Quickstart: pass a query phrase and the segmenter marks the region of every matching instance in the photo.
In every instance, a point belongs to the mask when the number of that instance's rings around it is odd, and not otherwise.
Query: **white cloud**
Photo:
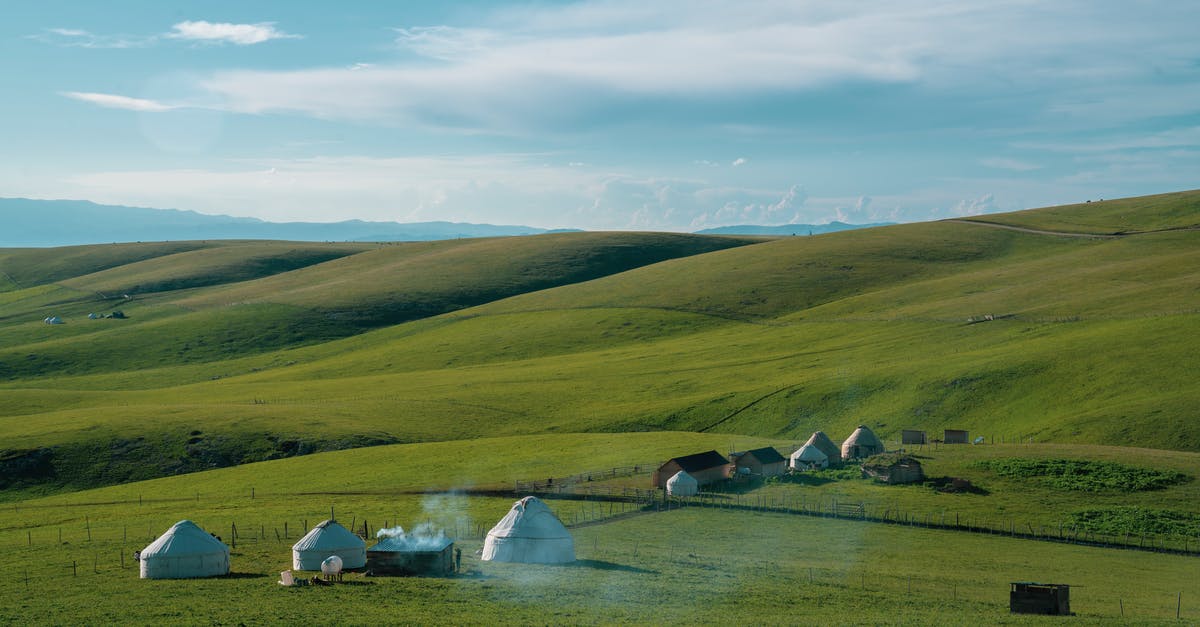
[[[747,158],[739,157],[732,162],[732,167],[738,167],[743,165],[747,163]]]
[[[264,22],[251,24],[215,23],[202,21],[184,21],[173,25],[172,31],[163,36],[167,38],[216,43],[230,43],[240,45],[251,45],[277,39],[300,38],[301,36],[283,32],[276,29],[273,22]]]
[[[166,104],[153,100],[129,97],[119,95],[84,92],[62,92],[63,96],[97,105],[102,107],[144,112],[164,112],[179,108],[177,105]]]
[[[43,43],[65,47],[74,47],[94,49],[120,49],[145,47],[153,44],[157,40],[157,36],[108,35],[96,34],[86,30],[71,28],[47,28],[40,33],[27,36],[28,39],[32,39]]]

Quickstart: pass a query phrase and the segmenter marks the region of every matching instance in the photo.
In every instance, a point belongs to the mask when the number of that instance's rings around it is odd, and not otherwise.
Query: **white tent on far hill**
[[[828,456],[813,444],[806,444],[791,454],[789,461],[789,466],[794,470],[814,470],[827,468],[829,464],[829,460]]]
[[[567,563],[575,561],[574,543],[571,534],[553,512],[537,497],[527,496],[514,503],[508,514],[488,532],[480,559],[487,561],[532,563]]]
[[[342,568],[351,569],[364,567],[366,563],[366,546],[365,541],[334,520],[325,520],[316,526],[293,545],[293,570],[320,571],[324,560],[331,556],[338,556],[342,562]]]
[[[681,470],[666,481],[667,493],[672,496],[693,496],[699,493],[699,485],[697,480],[685,471]]]
[[[226,575],[230,570],[230,550],[228,546],[189,520],[183,520],[178,522],[140,552],[140,577],[151,579],[171,579],[208,577]]]

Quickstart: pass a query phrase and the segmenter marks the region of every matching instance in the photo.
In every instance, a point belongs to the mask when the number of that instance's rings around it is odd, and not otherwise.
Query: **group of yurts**
[[[292,569],[299,571],[319,571],[326,575],[337,575],[344,569],[364,569],[372,574],[421,575],[444,575],[458,569],[461,553],[454,548],[454,541],[440,534],[405,534],[402,529],[381,530],[379,542],[368,549],[363,539],[332,519],[317,525],[292,546]],[[567,563],[575,561],[574,539],[561,521],[541,500],[531,496],[518,500],[506,515],[487,534],[481,557],[485,561],[534,563]],[[172,579],[221,576],[230,573],[230,547],[188,519],[175,524],[138,554],[141,578]],[[292,585],[291,571],[281,573],[282,583]]]
[[[461,552],[455,549],[453,541],[443,535],[417,535],[381,530],[378,543],[368,549],[364,540],[331,518],[318,524],[292,546],[292,568],[297,571],[319,571],[327,575],[337,575],[344,569],[364,570],[372,574],[441,575],[453,572],[460,567]],[[538,497],[528,496],[515,502],[509,511],[487,534],[480,558],[485,561],[553,564],[575,562],[574,542],[570,533],[554,513]],[[189,520],[182,520],[171,527],[137,554],[142,579],[171,579],[221,576],[230,573],[230,546]],[[806,443],[789,456],[788,465],[793,472],[827,468],[832,460],[855,459],[883,452],[883,444],[866,426],[860,426],[839,448],[821,431],[815,432]],[[684,469],[679,469],[665,483],[666,492],[677,497],[697,494],[699,482]],[[284,584],[292,585],[291,572],[281,573]],[[667,465],[687,458],[674,458]]]

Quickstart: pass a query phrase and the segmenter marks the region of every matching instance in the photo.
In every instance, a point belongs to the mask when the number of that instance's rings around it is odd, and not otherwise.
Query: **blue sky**
[[[0,196],[75,199],[285,220],[444,220],[601,229],[693,230],[721,225],[923,220],[1200,187],[1200,4],[1190,2],[1012,1],[707,2],[688,1],[501,2],[14,2],[0,21]]]

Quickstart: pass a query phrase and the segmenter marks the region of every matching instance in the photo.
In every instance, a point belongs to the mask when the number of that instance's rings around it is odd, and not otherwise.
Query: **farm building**
[[[790,455],[789,465],[792,470],[799,471],[825,469],[829,464],[829,460],[828,456],[815,446],[810,444],[806,444]]]
[[[574,543],[571,534],[553,512],[538,498],[529,495],[514,503],[508,514],[488,532],[480,559],[487,561],[533,563],[567,563],[575,561]]]
[[[383,537],[378,543],[365,551],[365,563],[370,575],[423,575],[442,576],[454,572],[454,541],[443,536],[431,537],[413,537],[405,535]]]
[[[818,431],[813,433],[807,441],[805,445],[811,445],[816,447],[827,456],[830,466],[837,467],[841,465],[841,449],[822,431]]]
[[[1012,582],[1010,589],[1010,613],[1058,615],[1071,615],[1069,599],[1069,585],[1063,584],[1042,584],[1027,582]]]
[[[947,429],[944,432],[943,442],[947,444],[965,444],[969,443],[969,431],[965,430]]]
[[[182,520],[173,525],[162,535],[142,550],[139,555],[141,579],[172,579],[209,577],[227,575],[230,570],[230,550],[228,546],[189,520]]]
[[[862,472],[864,477],[870,477],[878,481],[891,484],[913,483],[923,481],[924,477],[923,470],[918,460],[908,455],[886,454],[871,456],[862,463]]]
[[[885,452],[884,446],[877,436],[866,425],[860,425],[842,445],[841,450],[841,456],[842,460],[862,459]]]
[[[659,488],[665,488],[668,480],[681,470],[686,472],[690,475],[702,486],[728,478],[732,469],[730,462],[716,451],[712,450],[707,452],[673,458],[662,465],[652,474],[652,484]]]
[[[293,569],[298,570],[315,571],[320,570],[323,561],[334,554],[341,558],[343,568],[350,569],[360,568],[366,565],[366,546],[363,540],[340,524],[332,520],[326,520],[317,525],[297,542],[293,546]]]
[[[926,432],[918,430],[902,430],[901,437],[902,444],[909,445],[909,444],[918,445],[922,445],[927,444]]]
[[[667,493],[672,496],[693,496],[699,493],[699,484],[694,478],[685,471],[681,470],[669,479],[666,484]]]
[[[760,475],[764,477],[782,476],[786,471],[788,459],[784,457],[772,446],[747,451],[730,453],[730,458],[735,468],[736,473],[740,474]]]

